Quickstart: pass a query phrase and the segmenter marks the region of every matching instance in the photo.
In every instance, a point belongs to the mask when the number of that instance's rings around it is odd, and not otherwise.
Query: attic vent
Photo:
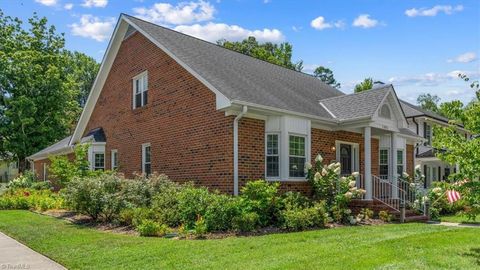
[[[388,119],[391,119],[390,107],[389,109],[388,105],[384,104],[381,108],[380,113],[379,112],[380,117]]]

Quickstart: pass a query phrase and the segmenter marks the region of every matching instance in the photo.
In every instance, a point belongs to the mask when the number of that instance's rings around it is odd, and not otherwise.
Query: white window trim
[[[290,153],[289,152],[290,136],[302,137],[305,139],[304,144],[305,149],[304,150],[305,154],[304,159],[305,157],[305,163],[309,161],[308,160],[309,150],[308,152],[309,145],[308,140],[309,142],[309,138],[307,135],[289,132],[288,134],[288,138],[287,143],[288,141],[288,146],[285,152],[286,152],[286,161],[288,170],[287,171],[287,176],[289,181],[293,181],[306,180],[306,178],[304,177],[291,177],[290,174],[290,157],[291,157]],[[299,157],[301,158],[303,156],[291,156],[293,157]],[[304,169],[303,167],[302,170]]]
[[[118,169],[118,151],[117,149],[112,149],[111,152],[111,169],[112,171],[116,169]],[[115,169],[114,164],[114,155],[116,155],[117,157],[117,165],[116,163],[117,167]]]
[[[47,181],[47,168],[48,170],[47,166],[48,167],[46,163],[43,163],[43,181]]]
[[[353,166],[352,171],[355,172],[360,172],[360,151],[359,144],[357,143],[348,142],[346,141],[336,140],[335,143],[336,161],[340,163],[340,145],[343,144],[347,144],[352,146],[352,150],[356,151],[352,154],[352,162]]]
[[[132,78],[132,108],[134,109],[143,107],[147,104],[143,104],[144,100],[143,96],[145,91],[148,91],[149,87],[148,82],[148,72],[147,70],[137,75]],[[147,79],[147,86],[146,90],[144,89],[141,93],[141,106],[137,107],[136,106],[136,85],[135,81],[141,79],[142,77],[146,77]]]
[[[96,164],[96,160],[95,158],[96,154],[103,154],[104,159],[103,160],[103,169],[105,172],[105,152],[93,152],[93,170],[96,171],[97,169]],[[99,166],[98,168],[100,168]]]
[[[281,148],[281,136],[280,132],[266,132],[265,135],[265,176],[266,180],[279,181],[280,181],[281,177],[281,157],[282,153]],[[279,165],[278,172],[278,176],[276,177],[267,176],[267,141],[268,135],[277,135],[278,151],[278,155],[277,155],[279,160],[278,161]]]
[[[378,177],[386,176],[380,174],[380,166],[382,165],[386,165],[381,163],[381,152],[382,150],[386,150],[387,152],[387,162],[386,164],[388,169],[387,170],[387,177],[390,177],[391,172],[390,174],[391,167],[390,169],[391,157],[391,149],[387,147],[380,147],[379,150],[378,154],[379,154],[378,160],[379,162],[379,169],[378,173],[379,173]]]
[[[398,151],[402,151],[402,159],[403,161],[401,165],[403,166],[403,170],[402,173],[407,171],[406,164],[406,150],[403,148],[398,148],[396,149],[397,153],[396,154],[398,155]],[[397,169],[396,172],[398,169],[398,156],[397,158],[397,164],[395,165]]]
[[[145,143],[143,144],[142,145],[142,163],[141,165],[142,167],[142,171],[143,175],[145,173],[146,157],[146,153],[145,149],[148,147],[150,147],[150,156],[151,154],[151,144],[149,143]],[[150,166],[151,164],[151,155],[150,157]]]

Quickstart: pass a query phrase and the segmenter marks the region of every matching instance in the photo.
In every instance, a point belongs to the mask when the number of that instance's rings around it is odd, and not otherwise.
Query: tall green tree
[[[313,75],[322,81],[331,86],[336,88],[340,88],[341,85],[335,79],[333,73],[333,71],[328,68],[322,66],[318,66],[314,71],[314,73]]]
[[[294,70],[301,71],[303,68],[303,61],[292,62],[292,57],[293,47],[290,43],[286,42],[278,44],[272,43],[273,42],[259,43],[256,38],[251,36],[247,38],[242,41],[238,41],[234,42],[233,41],[221,40],[217,41],[217,44],[224,47],[253,57],[259,59],[278,65]]]
[[[99,69],[99,63],[93,58],[82,53],[78,52],[74,52],[66,51],[68,62],[66,66],[67,72],[73,75],[74,79],[78,86],[79,91],[77,100],[81,107],[85,105],[89,94]]]
[[[74,61],[75,57],[64,49],[65,42],[63,34],[58,34],[54,26],[48,26],[46,17],[40,18],[35,14],[28,21],[28,28],[23,26],[23,22],[18,19],[7,16],[0,9],[0,90],[1,94],[0,105],[0,153],[4,154],[9,153],[20,160],[20,170],[25,168],[25,157],[40,150],[70,133],[80,112],[79,100],[81,99],[81,89],[84,82],[80,82],[82,75],[90,72],[83,72],[76,65],[84,60]],[[85,84],[83,88],[88,88]]]
[[[373,88],[374,84],[373,79],[371,78],[365,78],[364,81],[356,85],[354,89],[354,92],[357,93],[369,90]]]
[[[428,93],[423,93],[425,94],[420,94],[418,98],[417,97],[417,102],[420,106],[422,108],[426,110],[428,110],[432,112],[439,112],[438,103],[440,102],[440,98],[436,95],[432,95]]]

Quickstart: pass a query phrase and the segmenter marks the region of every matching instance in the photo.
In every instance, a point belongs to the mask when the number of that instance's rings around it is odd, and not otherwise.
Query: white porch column
[[[372,200],[372,185],[371,164],[371,127],[365,127],[364,130],[364,167],[365,171],[364,171],[366,195],[365,198],[367,200]]]
[[[393,185],[392,190],[392,197],[395,199],[399,198],[398,197],[398,186],[397,165],[397,151],[396,147],[397,135],[395,132],[391,132],[391,143],[390,150],[391,148],[390,169],[390,180]]]

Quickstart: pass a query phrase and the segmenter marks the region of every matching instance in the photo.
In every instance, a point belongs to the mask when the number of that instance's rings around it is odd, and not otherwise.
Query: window
[[[426,123],[424,123],[424,137],[426,140],[425,145],[426,145],[430,146],[431,144],[432,133],[431,130],[431,126]]]
[[[111,150],[111,169],[113,170],[117,170],[118,168],[118,152],[115,148],[114,150]]]
[[[94,170],[104,170],[105,168],[104,162],[105,164],[104,158],[105,154],[103,153],[94,153]]]
[[[289,177],[304,177],[304,167],[306,158],[305,143],[305,137],[299,136],[290,135],[289,138]]]
[[[148,76],[147,72],[145,72],[133,78],[133,109],[145,106],[148,102]]]
[[[142,147],[142,172],[147,176],[151,174],[151,148],[150,144],[143,144]]]
[[[387,119],[391,119],[391,115],[390,110],[388,106],[389,105],[384,104],[381,108],[380,112],[380,116]]]
[[[389,153],[388,149],[380,149],[379,166],[380,164],[380,178],[384,179],[387,178],[388,178],[389,172],[389,164],[388,166],[389,158]]]
[[[397,150],[397,173],[399,176],[403,176],[402,175],[405,170],[404,169],[404,154],[403,156],[404,151],[402,150]]]
[[[450,174],[450,168],[444,168],[444,173],[443,180],[448,180],[448,178]]]
[[[266,177],[279,177],[279,147],[278,134],[267,134],[266,145]]]

